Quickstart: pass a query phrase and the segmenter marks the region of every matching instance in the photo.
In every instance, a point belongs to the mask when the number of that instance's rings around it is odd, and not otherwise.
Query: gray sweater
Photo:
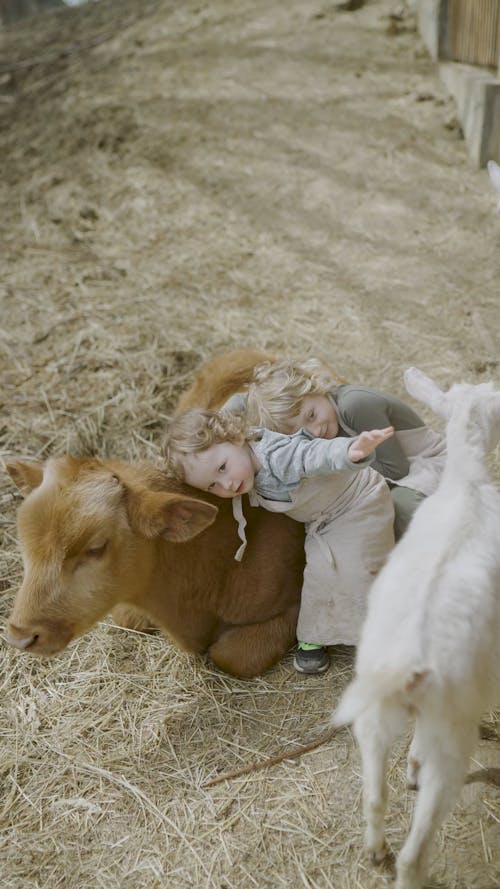
[[[336,472],[356,472],[369,466],[374,460],[373,454],[361,461],[353,462],[349,459],[348,450],[354,439],[339,436],[333,439],[316,438],[303,429],[292,435],[282,434],[259,428],[257,440],[248,442],[260,466],[255,476],[254,487],[256,493],[267,499],[274,500],[291,501],[290,492],[297,488],[304,478]]]

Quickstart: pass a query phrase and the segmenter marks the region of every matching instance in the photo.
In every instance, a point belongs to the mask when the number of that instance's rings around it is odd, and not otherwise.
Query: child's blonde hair
[[[251,437],[246,420],[243,416],[234,413],[201,409],[191,409],[176,416],[167,427],[163,442],[162,449],[166,464],[167,471],[180,481],[185,481],[185,473],[184,462],[186,457],[206,450],[213,445],[228,441],[236,443]]]
[[[323,395],[335,391],[340,382],[332,370],[318,360],[312,358],[301,361],[286,360],[274,363],[267,362],[255,368],[253,381],[248,390],[247,419],[250,424],[265,427],[274,431],[284,431],[291,419],[299,414],[303,399],[309,395]]]

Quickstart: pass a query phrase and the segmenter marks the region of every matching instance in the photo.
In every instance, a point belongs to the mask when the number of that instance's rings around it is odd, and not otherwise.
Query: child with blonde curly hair
[[[415,411],[396,396],[363,386],[340,383],[328,366],[313,358],[300,361],[287,360],[262,364],[255,369],[252,383],[246,393],[238,393],[226,402],[223,409],[245,413],[247,421],[282,433],[293,434],[301,430],[312,436],[330,440],[340,436],[352,436],[374,427],[394,426],[395,434],[377,446],[371,467],[384,477],[393,500],[395,512],[394,532],[396,540],[403,534],[420,502],[436,488],[443,469],[446,451],[444,438],[428,427]],[[319,605],[310,595],[303,595],[297,631],[299,640],[315,638]],[[324,608],[325,628],[329,623],[329,609]],[[299,661],[303,643],[299,642]],[[322,641],[328,641],[326,631]]]
[[[356,644],[365,615],[368,589],[394,543],[393,529],[394,511],[388,489],[380,474],[370,468],[375,448],[393,435],[392,427],[368,430],[355,437],[316,438],[304,431],[289,435],[262,428],[250,428],[243,417],[224,411],[193,409],[175,417],[166,432],[164,451],[169,471],[178,478],[199,489],[209,491],[220,497],[232,497],[235,516],[238,520],[240,537],[244,540],[244,521],[240,495],[249,494],[252,505],[259,505],[271,511],[287,513],[290,517],[306,525],[306,564],[301,602],[309,614],[307,636],[298,634],[302,642],[294,658],[295,669],[307,673],[324,672],[330,662],[324,646],[328,644]],[[244,542],[236,556],[242,558]]]

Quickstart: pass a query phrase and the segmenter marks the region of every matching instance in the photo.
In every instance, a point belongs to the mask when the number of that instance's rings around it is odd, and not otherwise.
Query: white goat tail
[[[331,724],[334,728],[352,724],[355,719],[369,704],[366,693],[366,689],[359,680],[354,680],[348,687],[343,694],[339,704],[331,717]]]
[[[419,668],[391,674],[383,673],[355,678],[344,692],[338,705],[331,718],[331,726],[338,727],[350,724],[367,709],[372,705],[374,698],[391,699],[397,703],[410,708],[416,707],[421,696],[429,686],[431,673],[429,669]]]

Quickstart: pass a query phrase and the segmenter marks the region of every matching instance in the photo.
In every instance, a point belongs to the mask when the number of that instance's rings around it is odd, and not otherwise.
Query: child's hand
[[[348,449],[348,457],[353,462],[358,462],[371,454],[377,446],[394,434],[394,427],[391,426],[381,430],[372,430],[362,432],[354,441]]]

